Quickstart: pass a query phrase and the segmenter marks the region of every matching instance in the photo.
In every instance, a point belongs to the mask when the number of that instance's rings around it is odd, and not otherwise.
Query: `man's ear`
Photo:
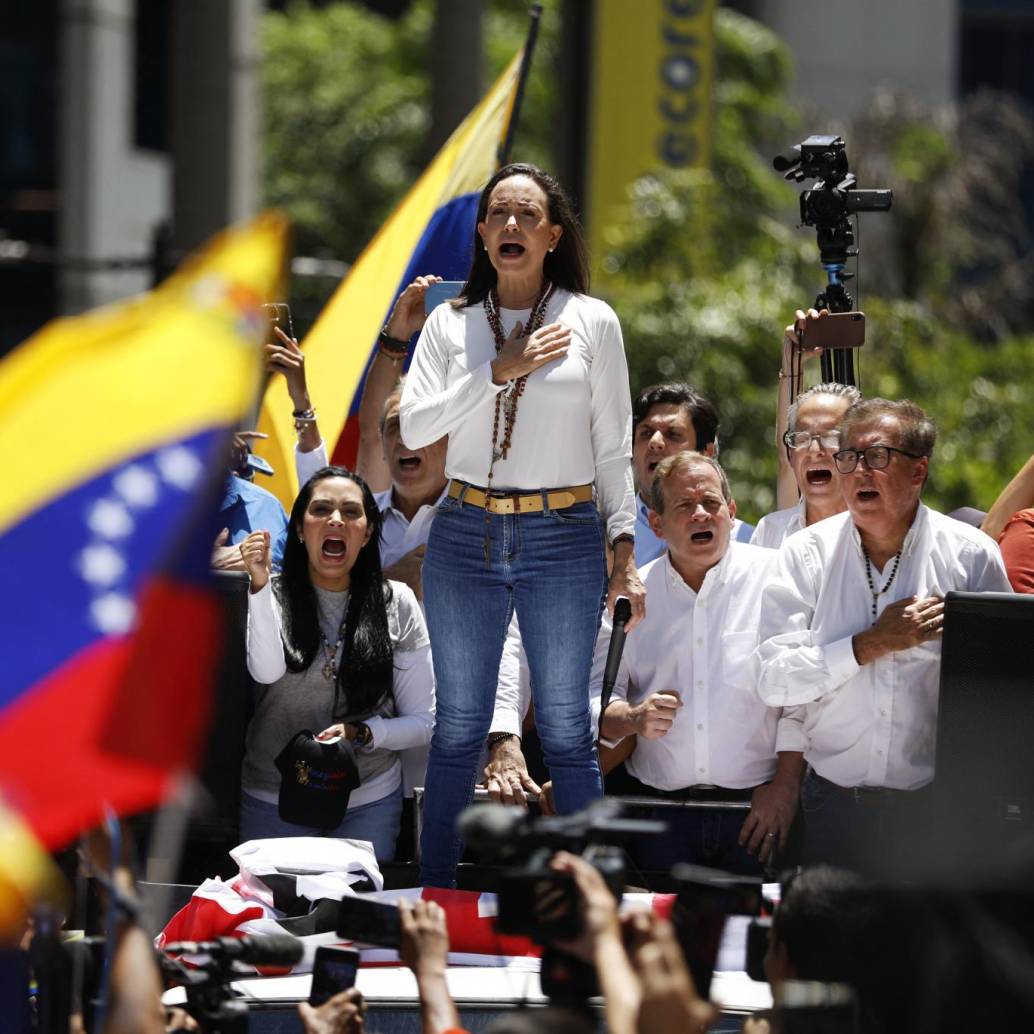
[[[929,472],[929,457],[924,456],[920,460],[916,461],[916,466],[912,481],[913,485],[923,486],[928,478]]]
[[[652,509],[648,509],[647,514],[651,529],[657,537],[664,539],[665,537],[662,528],[662,516]]]
[[[737,512],[737,508],[735,500],[732,498],[730,498],[727,503],[730,514],[731,517],[735,519]]]

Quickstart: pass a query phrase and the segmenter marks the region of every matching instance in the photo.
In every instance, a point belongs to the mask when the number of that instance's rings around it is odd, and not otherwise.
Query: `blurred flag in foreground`
[[[223,483],[226,441],[253,401],[260,374],[259,344],[265,332],[261,303],[277,294],[287,230],[280,216],[269,214],[225,232],[150,295],[50,324],[0,363],[0,450],[7,472],[0,500],[0,569],[5,575],[0,617],[0,793],[49,848],[59,846],[99,819],[104,801],[120,812],[146,808],[162,800],[169,775],[194,763],[205,724],[212,670],[222,635],[221,607],[208,584],[208,566]]]
[[[447,280],[465,280],[470,265],[476,207],[480,190],[497,169],[498,153],[511,119],[523,50],[516,55],[480,103],[459,126],[356,261],[303,342],[309,392],[333,460],[354,469],[358,439],[357,413],[362,382],[373,355],[376,339],[401,288],[421,273],[436,274]],[[294,453],[295,433],[290,400],[282,377],[274,377],[266,392],[258,428],[270,437],[255,447],[277,470],[269,486],[289,511],[297,493]]]

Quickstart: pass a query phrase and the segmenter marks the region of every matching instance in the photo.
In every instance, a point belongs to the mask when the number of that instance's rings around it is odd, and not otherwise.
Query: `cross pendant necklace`
[[[338,672],[338,667],[335,662],[343,643],[344,633],[344,618],[339,628],[338,637],[332,648],[321,629],[320,639],[325,658],[325,662],[322,668],[323,677],[329,681],[335,680]]]

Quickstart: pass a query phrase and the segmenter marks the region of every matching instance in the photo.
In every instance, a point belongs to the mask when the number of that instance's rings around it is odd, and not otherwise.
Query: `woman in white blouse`
[[[401,401],[401,431],[406,445],[415,450],[448,434],[448,492],[433,521],[423,568],[424,598],[436,674],[437,712],[426,783],[421,851],[424,885],[451,885],[462,846],[455,829],[455,817],[471,801],[479,757],[490,727],[501,651],[511,613],[516,610],[533,683],[536,722],[560,813],[576,812],[602,793],[589,719],[588,676],[603,603],[624,595],[632,601],[634,625],[644,611],[644,592],[633,561],[634,496],[631,469],[631,411],[627,369],[618,319],[606,304],[589,296],[584,244],[568,201],[554,179],[531,164],[505,166],[488,183],[479,199],[473,263],[459,299],[434,309],[423,328]],[[614,547],[614,565],[607,588],[605,541]]]
[[[381,515],[366,482],[341,467],[319,469],[302,488],[292,510],[280,577],[269,578],[269,533],[255,531],[240,546],[250,581],[247,654],[249,671],[257,682],[255,710],[248,729],[242,776],[241,840],[281,836],[326,835],[371,841],[380,861],[393,858],[402,807],[400,750],[428,743],[433,725],[434,691],[429,646],[420,605],[407,585],[382,578],[378,549]],[[307,729],[326,743],[343,736],[353,744],[360,782],[341,821],[305,826],[282,818],[281,775],[274,761],[292,737]]]

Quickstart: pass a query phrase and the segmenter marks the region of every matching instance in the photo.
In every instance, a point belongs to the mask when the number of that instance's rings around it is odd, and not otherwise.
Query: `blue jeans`
[[[321,836],[368,841],[372,843],[377,861],[391,861],[394,857],[402,809],[402,795],[400,786],[397,791],[377,800],[347,810],[343,820],[337,828],[328,831],[286,822],[279,818],[277,805],[261,800],[242,790],[239,829],[241,843],[251,840],[282,837]]]
[[[537,729],[554,788],[555,801],[560,814],[575,812],[603,794],[590,726],[588,680],[607,585],[602,522],[593,503],[576,504],[563,510],[519,515],[487,515],[485,510],[446,497],[434,517],[423,566],[423,587],[436,681],[436,718],[426,777],[421,846],[423,885],[452,886],[463,845],[454,828],[458,814],[471,803],[481,753],[491,724],[504,635],[515,608],[531,675]],[[490,546],[488,562],[485,556],[486,531]]]
[[[764,866],[737,841],[748,812],[742,810],[651,808],[636,809],[633,818],[652,819],[666,823],[669,828],[664,834],[637,838],[626,845],[626,850],[633,863],[642,871],[669,872],[674,865],[681,862],[713,868],[740,875],[760,875]],[[623,795],[679,798],[683,794],[661,791],[644,784],[628,773],[619,792]],[[716,790],[707,795],[699,795],[702,800],[750,799],[752,791],[732,790]]]

